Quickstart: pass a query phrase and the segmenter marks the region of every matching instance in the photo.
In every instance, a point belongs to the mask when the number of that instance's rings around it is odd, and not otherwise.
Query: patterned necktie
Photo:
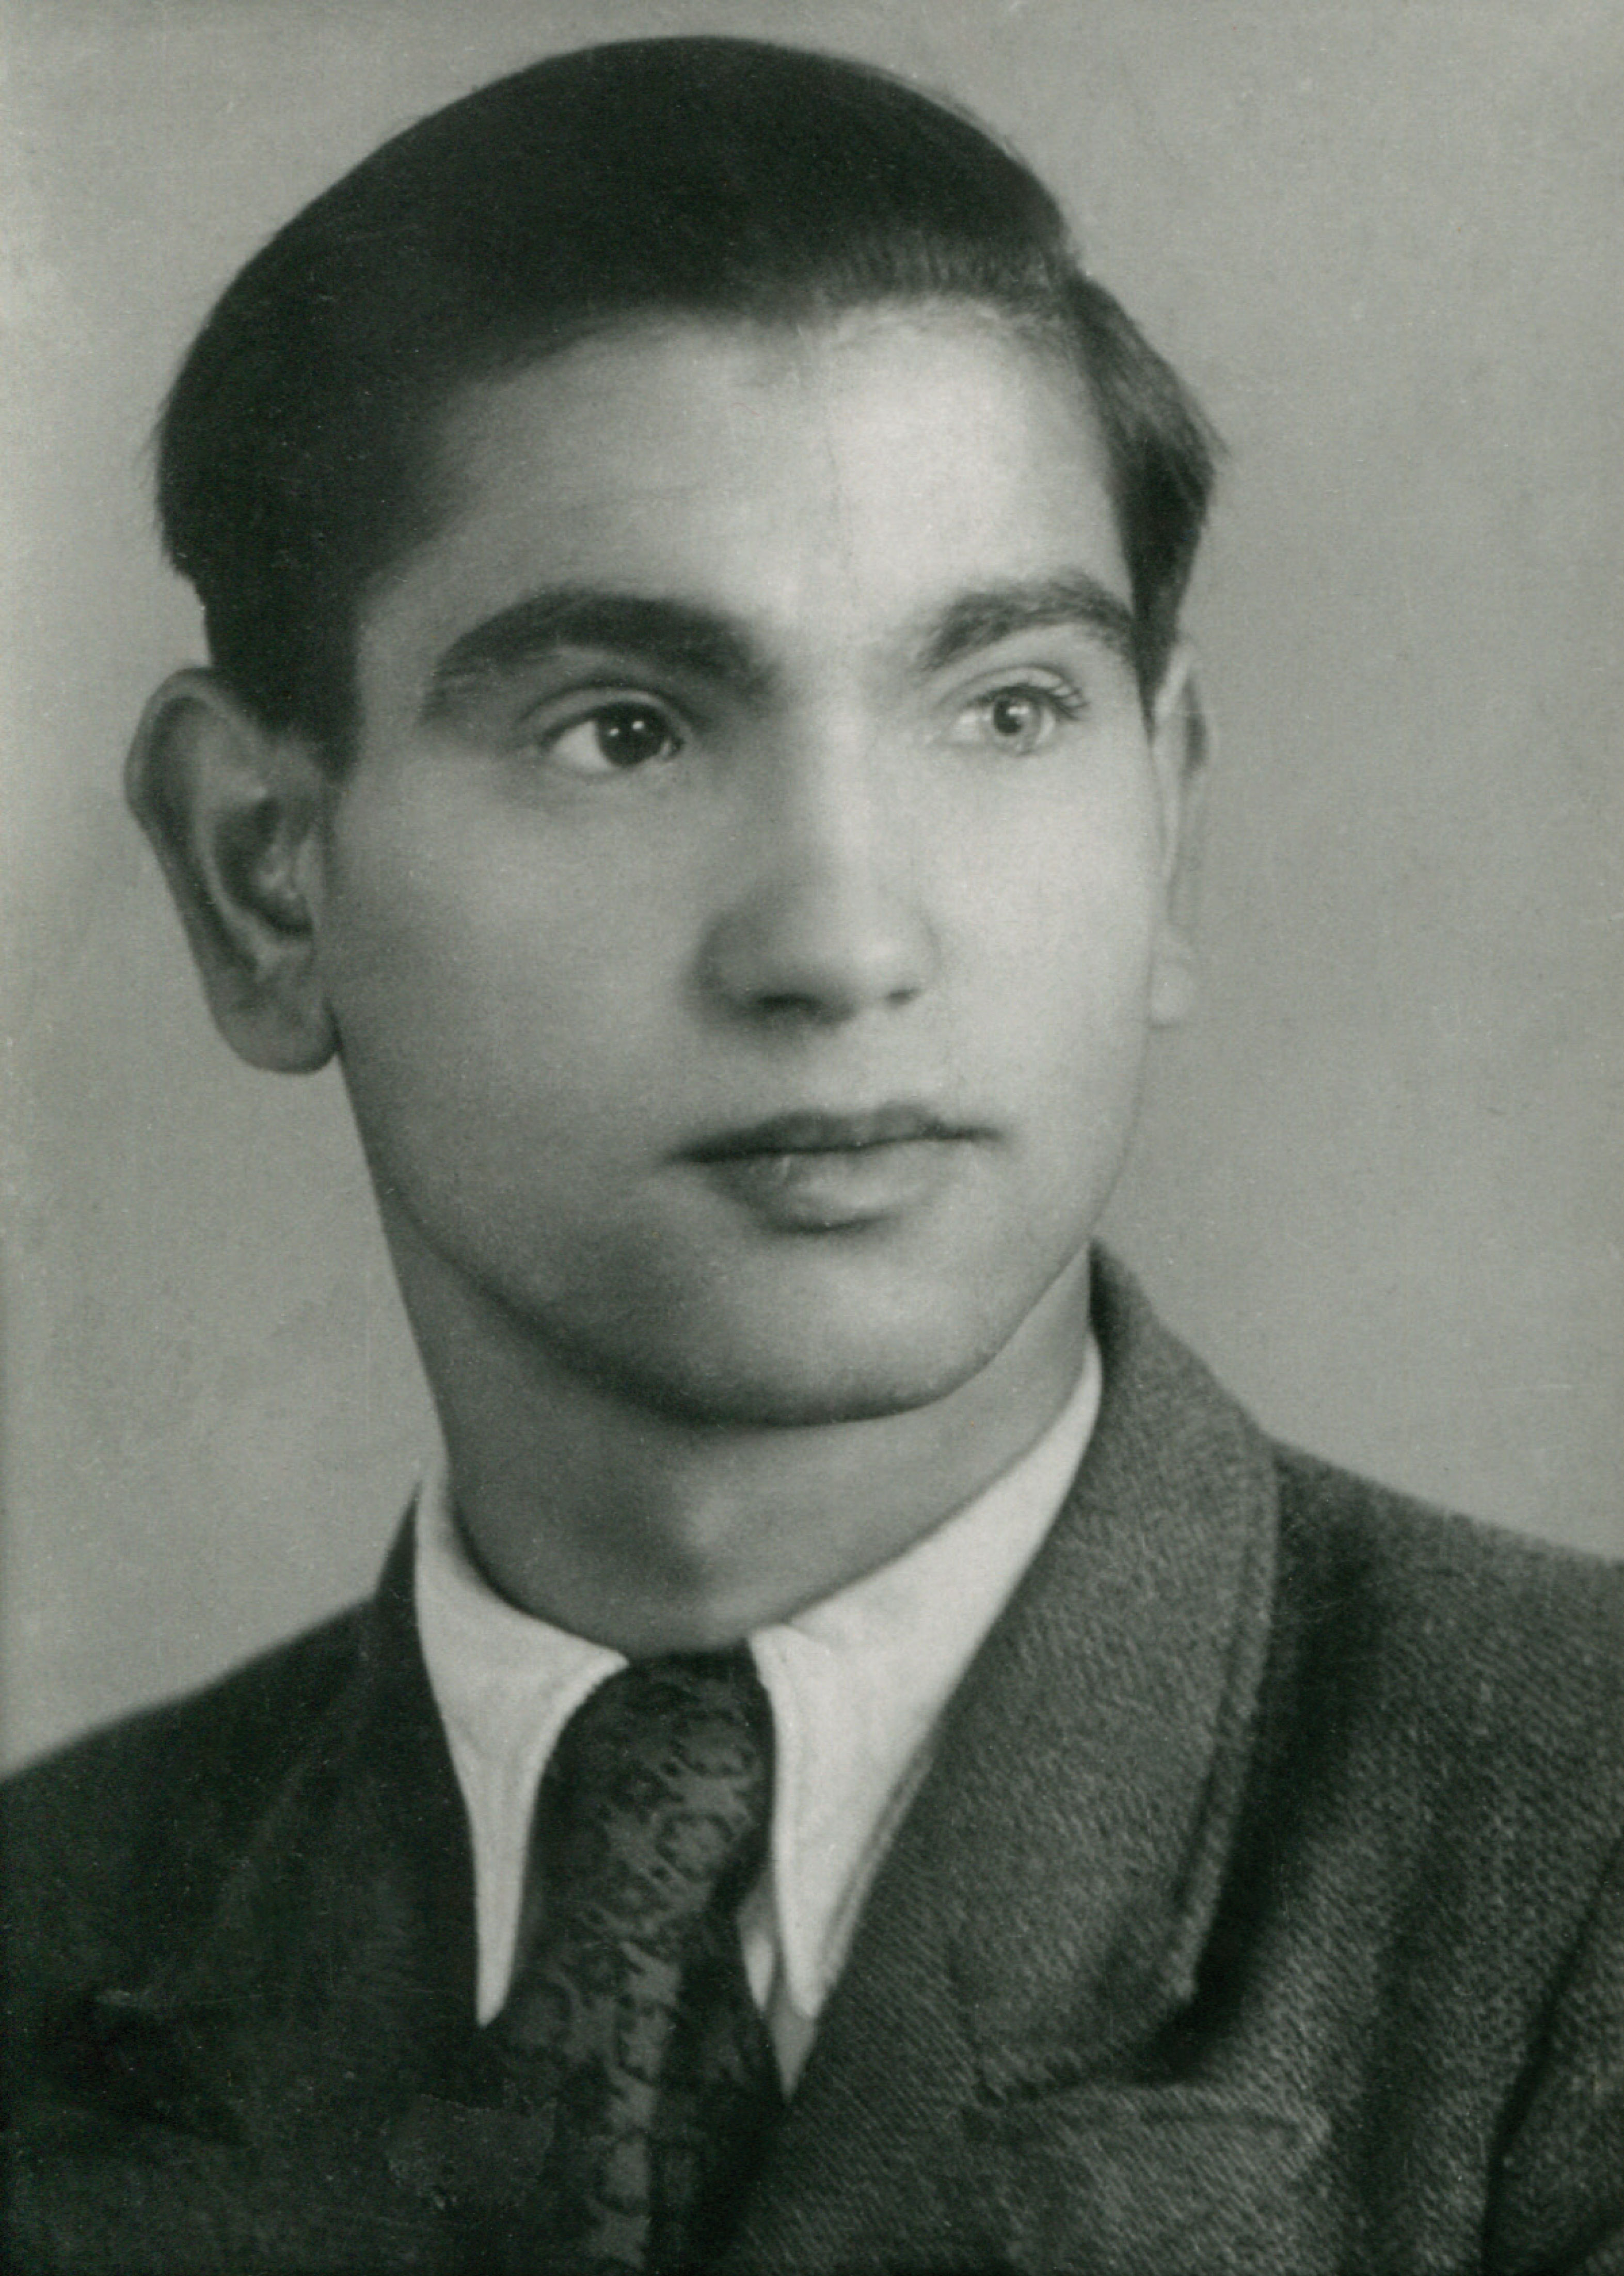
[[[771,1712],[747,1647],[722,1652],[672,1656],[630,1665],[603,1683],[574,1715],[559,1741],[539,1794],[532,1849],[538,1916],[495,2032],[506,2054],[509,2099],[553,2113],[543,2185],[547,2246],[536,2265],[573,2272],[676,2271],[702,2267],[717,2249],[783,2101],[773,2052],[744,1975],[737,1908],[763,1866],[771,1785]]]

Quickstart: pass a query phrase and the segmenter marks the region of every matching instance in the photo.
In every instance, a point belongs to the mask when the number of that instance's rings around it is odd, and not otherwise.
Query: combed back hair
[[[893,300],[967,299],[1042,334],[1081,371],[1103,438],[1135,614],[1136,675],[1147,702],[1164,670],[1212,484],[1216,444],[1195,399],[1109,294],[1084,274],[1058,205],[1027,168],[975,123],[877,68],[824,55],[728,37],[687,37],[617,42],[545,59],[455,102],[389,140],[286,224],[242,269],[215,307],[177,376],[157,430],[159,517],[169,558],[199,591],[214,664],[266,727],[307,735],[339,766],[354,737],[354,641],[368,591],[436,527],[438,427],[455,393],[616,324],[670,316],[796,322]]]

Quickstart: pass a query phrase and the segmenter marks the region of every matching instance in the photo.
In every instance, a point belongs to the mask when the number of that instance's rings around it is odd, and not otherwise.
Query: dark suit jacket
[[[1107,1387],[1094,1440],[1061,1519],[956,1698],[938,1756],[880,1874],[802,2079],[742,2214],[729,2266],[742,2271],[1338,2272],[1547,2271],[1624,2268],[1623,1615],[1612,1570],[1436,1515],[1269,1444],[1103,1263],[1097,1304]],[[470,2266],[468,2206],[484,2187],[457,2128],[474,2031],[471,1870],[460,1804],[414,1634],[407,1551],[398,1546],[377,1599],[186,1701],[77,1746],[15,1783],[7,1832],[18,2128],[10,2266],[163,2272]]]

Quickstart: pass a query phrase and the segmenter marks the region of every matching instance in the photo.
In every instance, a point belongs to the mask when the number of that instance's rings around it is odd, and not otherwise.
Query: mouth
[[[862,1152],[886,1147],[922,1142],[965,1141],[987,1134],[971,1126],[951,1123],[924,1107],[903,1102],[855,1112],[799,1110],[702,1138],[686,1150],[687,1158],[702,1162],[725,1162],[767,1157]]]
[[[896,1218],[930,1199],[955,1173],[967,1150],[990,1134],[981,1127],[949,1120],[932,1110],[908,1102],[852,1112],[801,1109],[706,1136],[685,1149],[684,1158],[698,1166],[714,1186],[764,1226],[774,1231],[813,1233],[861,1227]]]

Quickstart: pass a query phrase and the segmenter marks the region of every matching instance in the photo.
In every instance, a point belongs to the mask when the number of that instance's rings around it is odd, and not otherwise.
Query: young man
[[[446,1445],[371,1603],[227,1680],[28,1772],[9,1798],[12,2265],[65,2269],[1596,2270],[1621,2265],[1620,1589],[1605,1571],[1423,1511],[1267,1444],[1090,1243],[1129,1136],[1148,1036],[1188,993],[1178,888],[1203,758],[1200,707],[1176,621],[1211,481],[1207,429],[1180,384],[1077,262],[1047,193],[973,125],[865,67],[725,40],[613,46],[535,66],[410,129],[294,220],[231,286],[182,370],[163,423],[159,488],[169,550],[202,596],[214,668],[167,681],[136,737],[130,793],[174,889],[221,1029],[257,1066],[342,1066]]]

